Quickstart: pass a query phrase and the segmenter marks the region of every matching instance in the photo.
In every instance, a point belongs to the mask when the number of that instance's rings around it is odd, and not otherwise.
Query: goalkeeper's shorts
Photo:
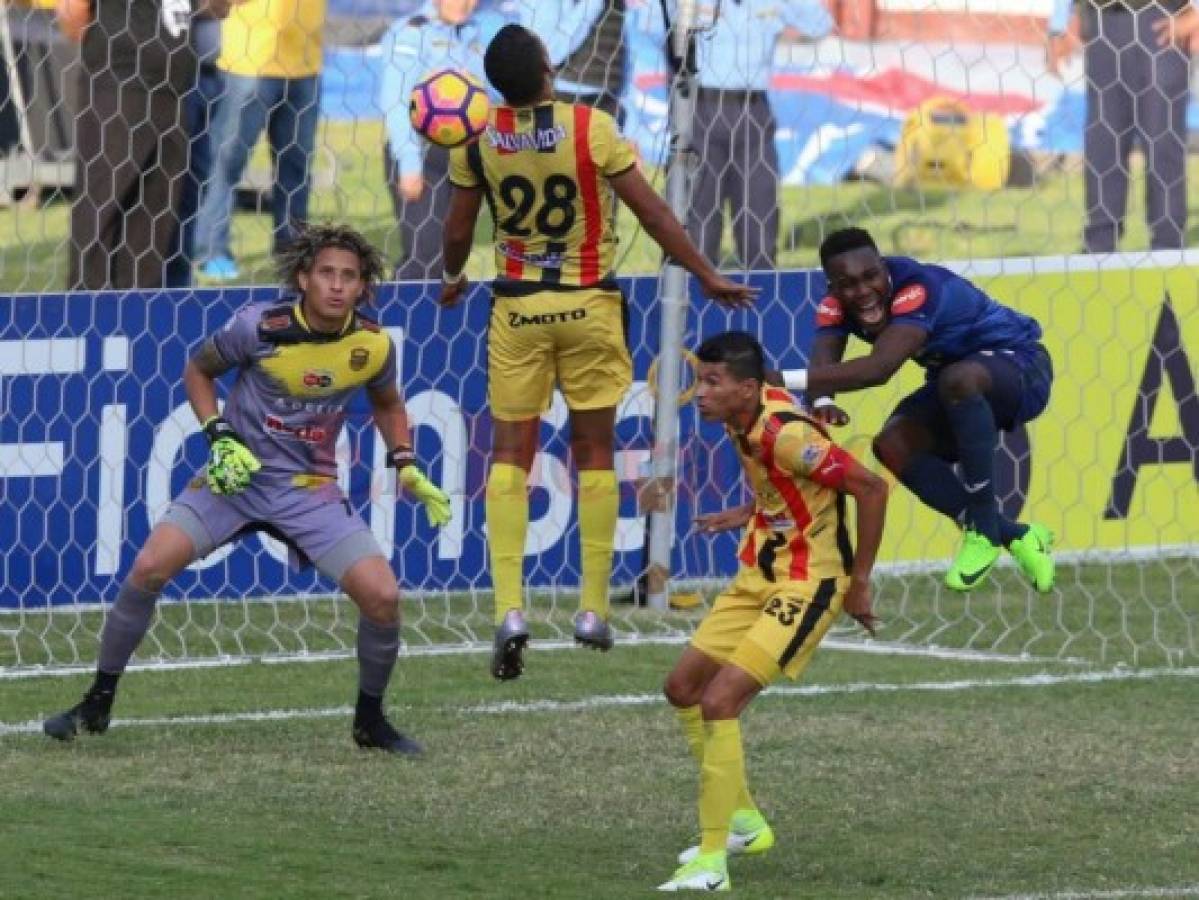
[[[311,486],[299,486],[269,478],[255,478],[246,490],[234,495],[214,495],[202,476],[192,480],[176,498],[161,520],[183,530],[193,542],[197,560],[246,533],[261,532],[282,541],[289,548],[289,560],[296,568],[311,564],[337,584],[354,564],[364,558],[383,555],[367,524],[349,505],[336,482],[331,480],[318,481]]]
[[[840,613],[850,578],[843,576],[807,581],[767,581],[757,569],[743,568],[725,591],[716,598],[712,608],[692,637],[691,645],[719,663],[734,665],[748,673],[764,687],[783,675],[795,681],[806,668],[816,648]]]
[[[493,416],[499,420],[516,421],[538,417],[550,407],[553,389],[556,382],[571,410],[591,410],[617,406],[632,382],[632,364],[627,344],[624,297],[619,291],[604,289],[587,289],[572,291],[541,290],[524,296],[496,296],[493,302],[488,337],[489,371],[489,404]]]

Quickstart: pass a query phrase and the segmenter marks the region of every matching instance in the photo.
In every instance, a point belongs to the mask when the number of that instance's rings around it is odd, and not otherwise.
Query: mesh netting
[[[422,278],[439,276],[447,156],[414,136],[406,114],[409,86],[438,65],[482,73],[485,43],[503,21],[522,20],[545,40],[563,96],[616,114],[654,186],[664,185],[672,72],[667,19],[658,0],[482,3],[462,24],[442,19],[474,4],[393,0],[243,4],[237,27],[192,19],[186,2],[101,2],[80,48],[61,35],[46,7],[1,3],[6,101],[0,114],[0,377],[0,471],[3,493],[0,667],[90,666],[103,611],[154,520],[205,458],[178,380],[188,354],[249,296],[244,286],[273,284],[273,256],[299,221],[334,219],[357,226],[384,250],[403,282],[380,297],[379,317],[403,346],[402,382],[418,427],[418,450],[455,499],[455,526],[439,535],[395,495],[364,413],[346,434],[342,483],[388,549],[409,595],[404,637],[412,649],[487,643],[492,632],[482,493],[489,451],[484,293],[461,315],[438,314]],[[938,578],[956,531],[896,490],[877,593],[889,640],[981,651],[1151,663],[1195,658],[1198,413],[1194,382],[1199,307],[1184,215],[1189,66],[1180,50],[1151,43],[1151,15],[1082,15],[1082,50],[1049,71],[1044,43],[1049,3],[839,3],[839,25],[818,4],[727,2],[698,4],[694,138],[680,159],[690,174],[684,218],[696,242],[727,271],[751,271],[764,292],[755,312],[726,315],[694,298],[685,342],[733,325],[756,332],[780,366],[802,365],[823,285],[814,251],[827,232],[851,224],[871,229],[885,252],[953,263],[1003,302],[1040,319],[1059,375],[1049,413],[1004,440],[1004,509],[1035,514],[1061,535],[1059,591],[1038,598],[1010,568],[970,599],[947,593]],[[255,538],[203,561],[176,581],[139,659],[160,661],[352,652],[357,615],[315,576],[289,571],[279,545]],[[629,276],[635,383],[619,409],[617,469],[623,487],[613,591],[633,589],[645,566],[645,520],[634,499],[650,453],[654,396],[646,380],[658,354],[657,249],[626,210],[619,211],[617,271]],[[542,425],[526,565],[536,637],[569,637],[579,559],[562,400]],[[733,570],[733,539],[694,534],[690,516],[741,500],[740,478],[728,447],[684,407],[673,564],[677,586],[710,595]],[[866,460],[871,436],[920,374],[906,371],[894,384],[845,398],[855,421],[839,439]],[[622,638],[680,639],[703,612],[616,606]],[[481,225],[467,273],[477,282],[492,276],[491,225]],[[1138,61],[1144,82],[1108,78],[1114,52]],[[1071,256],[1081,249],[1109,251],[1120,233],[1123,255]]]

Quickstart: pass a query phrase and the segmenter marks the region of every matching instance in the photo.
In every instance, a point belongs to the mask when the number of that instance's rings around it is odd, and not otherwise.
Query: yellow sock
[[[701,706],[694,706],[675,709],[690,750],[697,763],[702,766],[704,750],[705,734]]]
[[[701,853],[725,852],[730,821],[745,783],[744,759],[739,719],[727,719],[704,722],[705,735],[699,805],[701,832]]]
[[[582,568],[580,610],[596,612],[602,619],[607,619],[609,611],[609,583],[611,575],[614,539],[618,515],[619,493],[615,472],[611,470],[584,470],[579,472],[579,487],[578,510]]]
[[[523,609],[523,559],[529,515],[527,476],[522,468],[506,463],[494,463],[490,469],[486,489],[485,508],[488,531],[488,544],[495,603],[495,624],[500,624],[508,611]]]

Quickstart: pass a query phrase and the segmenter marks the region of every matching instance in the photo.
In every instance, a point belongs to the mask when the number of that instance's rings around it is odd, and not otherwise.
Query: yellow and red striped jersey
[[[837,490],[843,482],[848,455],[833,444],[820,424],[803,414],[786,389],[764,386],[756,419],[746,433],[727,428],[754,493],[754,511],[739,548],[739,558],[744,566],[757,567],[768,581],[815,580],[851,574],[853,551],[846,526],[844,494]]]
[[[548,102],[530,107],[497,106],[492,108],[486,129],[476,142],[451,152],[450,180],[460,188],[483,188],[495,227],[496,293],[527,292],[531,290],[603,286],[612,281],[616,242],[613,192],[606,179],[625,172],[637,163],[631,146],[619,133],[614,119],[603,111],[583,105]]]

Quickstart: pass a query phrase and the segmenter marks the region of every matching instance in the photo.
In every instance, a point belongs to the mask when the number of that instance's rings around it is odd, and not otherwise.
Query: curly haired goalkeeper
[[[350,508],[336,482],[335,449],[349,401],[361,387],[367,391],[374,419],[402,485],[423,503],[431,525],[442,526],[450,520],[449,499],[415,464],[407,415],[397,381],[396,348],[385,332],[359,312],[359,304],[369,299],[382,270],[381,258],[365,238],[347,227],[326,226],[309,229],[297,239],[280,265],[288,295],[277,301],[252,303],[240,309],[223,329],[207,339],[186,366],[183,377],[187,397],[212,446],[205,473],[190,482],[154,528],[105,619],[95,682],[79,704],[43,723],[47,736],[68,741],[81,731],[101,733],[107,729],[118,680],[149,627],[157,599],[165,584],[193,561],[250,531],[265,531],[286,541],[296,559],[310,563],[338,584],[360,610],[358,635],[359,691],[352,733],[358,746],[409,755],[420,753],[420,745],[396,731],[383,714],[382,700],[396,660],[399,643],[399,588],[393,571],[364,521]],[[216,378],[233,369],[239,370],[221,416],[218,412]]]

